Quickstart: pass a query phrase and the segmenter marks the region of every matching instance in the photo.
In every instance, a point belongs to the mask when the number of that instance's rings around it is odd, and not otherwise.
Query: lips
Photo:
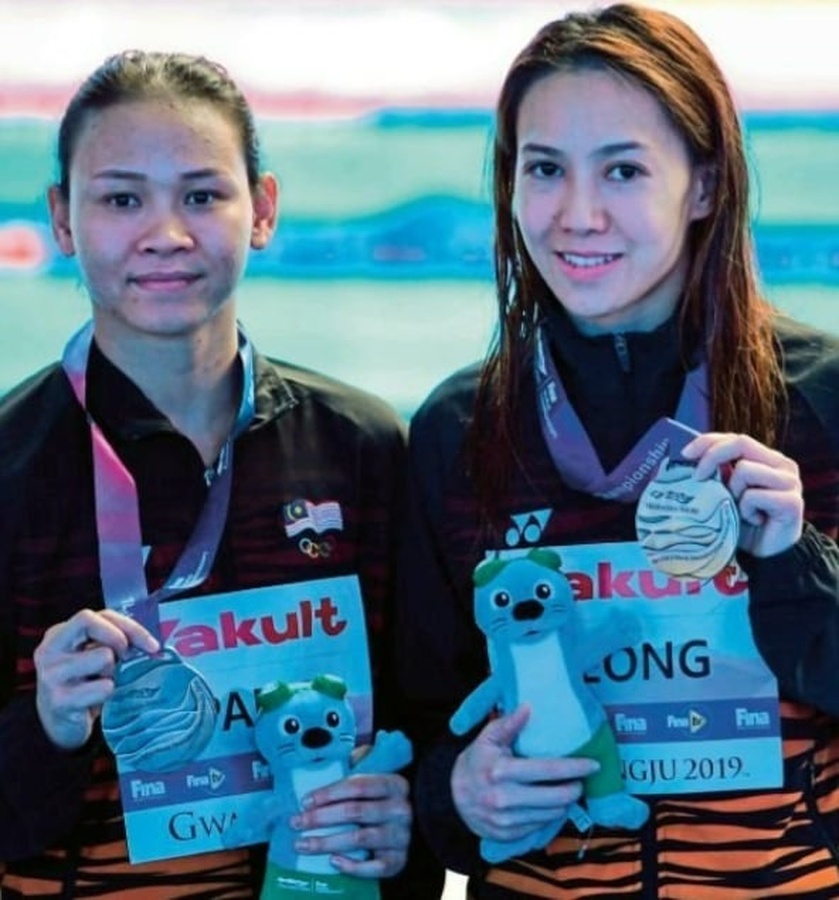
[[[559,252],[558,255],[562,261],[571,266],[577,268],[595,268],[599,266],[603,266],[613,262],[620,258],[622,254],[613,253],[595,254],[588,253],[584,254],[569,252]]]
[[[133,275],[128,278],[130,282],[146,289],[163,291],[183,288],[193,283],[199,279],[200,275],[191,272],[176,271],[172,272],[157,272]]]

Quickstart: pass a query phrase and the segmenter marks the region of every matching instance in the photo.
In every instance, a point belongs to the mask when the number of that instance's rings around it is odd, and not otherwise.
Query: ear
[[[256,703],[259,712],[267,712],[277,708],[285,703],[294,693],[293,686],[282,682],[272,682],[256,690]]]
[[[344,681],[340,677],[327,674],[317,676],[312,680],[311,685],[312,689],[320,693],[322,693],[336,700],[343,700],[347,692],[347,687]]]
[[[253,198],[254,213],[250,245],[253,249],[260,250],[265,248],[271,240],[277,223],[279,211],[279,188],[278,183],[274,175],[270,173],[265,173],[260,176],[259,183],[254,191]]]
[[[707,217],[711,212],[713,208],[717,190],[717,174],[715,166],[708,164],[699,164],[694,169],[691,190],[691,197],[690,220],[694,221]]]
[[[555,571],[561,571],[561,557],[557,552],[548,548],[534,548],[527,554],[527,558],[545,568]]]
[[[491,581],[507,567],[509,561],[494,558],[484,560],[478,564],[473,573],[473,585],[481,589]]]
[[[58,185],[52,185],[49,189],[47,195],[52,232],[60,250],[66,256],[71,256],[75,254],[75,250],[70,223],[69,203],[62,195]]]

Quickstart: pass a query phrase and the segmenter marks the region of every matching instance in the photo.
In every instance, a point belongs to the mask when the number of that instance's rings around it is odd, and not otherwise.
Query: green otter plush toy
[[[487,638],[491,674],[464,700],[449,722],[454,734],[464,734],[484,720],[495,708],[506,714],[527,703],[531,714],[513,749],[523,757],[588,757],[600,762],[600,770],[584,780],[584,798],[589,821],[609,827],[639,828],[650,813],[645,802],[626,793],[615,739],[603,707],[584,679],[584,674],[616,650],[638,640],[637,624],[631,614],[611,613],[607,624],[593,631],[580,627],[571,588],[561,569],[560,555],[550,549],[534,549],[525,556],[487,559],[477,566],[473,575],[475,620]],[[546,846],[565,822],[552,823],[520,840],[505,842],[482,839],[481,854],[488,862],[497,862]]]
[[[329,861],[329,854],[299,855],[294,848],[295,840],[307,832],[293,832],[288,820],[301,809],[301,799],[309,792],[353,774],[394,772],[410,764],[413,749],[407,737],[399,731],[376,733],[372,748],[361,760],[353,763],[352,752],[356,742],[356,718],[347,697],[347,686],[341,678],[331,675],[319,675],[310,681],[270,683],[259,690],[257,697],[258,714],[255,726],[256,747],[270,766],[274,789],[247,822],[238,822],[226,835],[228,846],[268,841],[267,867],[260,900],[303,898],[320,895],[349,900],[379,900],[377,881],[360,879],[338,873]],[[318,829],[313,832],[321,835],[357,826],[347,825]]]

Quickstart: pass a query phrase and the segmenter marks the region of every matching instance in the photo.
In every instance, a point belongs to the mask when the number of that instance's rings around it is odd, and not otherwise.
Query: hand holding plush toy
[[[377,881],[354,878],[337,872],[326,854],[297,854],[294,845],[297,840],[312,834],[324,835],[356,827],[350,824],[299,832],[292,829],[288,821],[300,811],[302,798],[312,791],[353,774],[395,772],[411,762],[412,752],[410,741],[400,732],[377,732],[372,748],[356,765],[352,764],[351,755],[356,742],[356,723],[352,708],[346,699],[347,687],[339,677],[323,674],[309,682],[271,683],[259,690],[257,696],[258,715],[255,726],[256,746],[271,768],[274,789],[248,823],[238,823],[226,836],[229,845],[269,841],[268,860],[261,900],[323,894],[347,900],[373,900],[379,896]]]
[[[466,698],[450,720],[451,729],[457,734],[467,733],[496,708],[506,714],[527,703],[531,714],[514,747],[516,754],[527,757],[587,757],[599,761],[600,770],[584,780],[584,798],[591,823],[612,827],[639,828],[650,813],[645,803],[627,793],[622,777],[615,739],[602,706],[584,679],[584,674],[610,653],[639,639],[634,618],[616,612],[604,628],[584,632],[577,620],[574,599],[557,552],[536,548],[525,556],[487,560],[476,566],[474,604],[476,622],[487,637],[491,675]],[[496,862],[546,846],[565,822],[554,822],[518,841],[505,842],[483,839],[480,852],[488,862]]]

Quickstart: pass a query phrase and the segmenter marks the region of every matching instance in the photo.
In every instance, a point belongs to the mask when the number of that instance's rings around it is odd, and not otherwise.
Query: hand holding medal
[[[158,642],[137,622],[112,610],[95,611],[83,608],[66,621],[50,627],[33,655],[37,674],[36,708],[44,730],[49,738],[56,746],[66,750],[77,750],[89,740],[101,707],[113,691],[113,674],[117,660],[132,648],[137,652],[155,653],[159,648]]]
[[[797,465],[791,459],[747,436],[734,434],[708,433],[697,437],[682,449],[683,460],[665,460],[639,500],[636,518],[639,540],[652,565],[675,577],[704,579],[712,577],[730,561],[738,547],[757,556],[770,556],[788,549],[800,538],[803,520],[803,496]],[[729,476],[723,484],[723,471]]]
[[[797,464],[794,460],[746,435],[727,433],[705,433],[692,441],[681,451],[684,457],[696,463],[695,478],[704,479],[716,469],[728,469],[727,486],[737,505],[741,522],[739,548],[757,557],[773,556],[791,548],[802,535],[804,505],[802,485]]]

